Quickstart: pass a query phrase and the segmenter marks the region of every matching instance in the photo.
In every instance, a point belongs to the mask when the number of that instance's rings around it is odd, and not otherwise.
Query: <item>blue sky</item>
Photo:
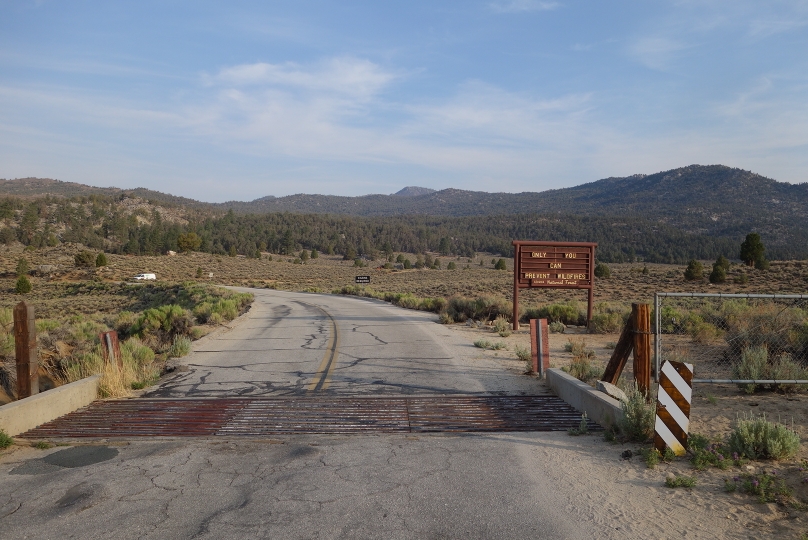
[[[143,187],[211,202],[303,193],[354,195],[395,192],[407,185],[498,192],[538,191],[581,184],[606,177],[655,172],[691,164],[726,164],[792,183],[808,182],[808,0],[740,0],[597,2],[526,0],[368,2],[304,1],[0,1],[0,178],[47,177],[99,186]]]

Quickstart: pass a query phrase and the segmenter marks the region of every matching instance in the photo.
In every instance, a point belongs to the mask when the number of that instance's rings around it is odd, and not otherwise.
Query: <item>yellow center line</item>
[[[312,392],[325,390],[329,387],[331,380],[331,376],[336,365],[339,343],[339,336],[337,324],[330,314],[318,306],[313,306],[320,310],[327,316],[331,323],[331,330],[325,353],[316,373],[313,379],[307,386],[307,391]]]

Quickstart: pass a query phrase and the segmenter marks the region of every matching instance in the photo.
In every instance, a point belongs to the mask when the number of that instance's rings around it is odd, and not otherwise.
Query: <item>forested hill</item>
[[[211,204],[143,189],[100,188],[46,179],[0,180],[0,244],[18,238],[25,243],[43,242],[55,232],[62,239],[133,253],[148,253],[172,247],[181,231],[196,231],[206,239],[205,248],[217,252],[232,248],[246,254],[292,233],[294,246],[341,249],[356,248],[360,254],[388,243],[395,249],[435,249],[442,238],[452,239],[452,252],[495,251],[506,253],[513,238],[594,241],[601,242],[600,255],[617,260],[634,253],[650,261],[679,262],[693,257],[709,258],[721,253],[731,257],[735,248],[749,231],[761,234],[772,258],[808,258],[808,184],[791,185],[727,166],[692,166],[654,174],[605,179],[583,185],[538,193],[487,193],[449,189],[438,191],[410,186],[395,194],[352,197],[305,195],[260,198],[254,201]],[[78,199],[85,209],[80,211],[59,199]],[[354,238],[338,231],[355,230]],[[383,226],[399,232],[379,232]],[[415,241],[408,230],[419,231]],[[429,234],[440,228],[441,236]]]

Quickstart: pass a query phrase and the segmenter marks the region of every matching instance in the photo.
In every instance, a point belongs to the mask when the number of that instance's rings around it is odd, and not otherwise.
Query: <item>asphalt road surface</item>
[[[32,538],[156,539],[191,538],[626,538],[639,537],[620,530],[620,494],[613,500],[593,500],[570,479],[586,472],[587,451],[565,433],[524,433],[516,434],[457,434],[291,435],[254,441],[236,437],[102,440],[81,441],[97,446],[85,453],[59,454],[66,449],[17,448],[0,456],[0,538]],[[337,395],[536,394],[544,391],[536,380],[508,372],[451,330],[435,323],[435,315],[405,310],[374,301],[333,296],[258,290],[252,310],[229,329],[199,341],[175,372],[147,395],[173,397]],[[597,518],[592,508],[606,508],[616,505],[614,520]]]
[[[514,387],[514,378],[497,367],[482,363],[461,362],[460,358],[469,355],[472,344],[458,341],[451,331],[436,323],[435,314],[397,308],[383,302],[363,298],[251,289],[256,298],[249,314],[230,329],[197,343],[191,355],[182,359],[181,371],[146,395],[152,397],[202,397],[312,395],[326,393],[332,395],[403,395],[536,393],[537,384],[524,381]]]

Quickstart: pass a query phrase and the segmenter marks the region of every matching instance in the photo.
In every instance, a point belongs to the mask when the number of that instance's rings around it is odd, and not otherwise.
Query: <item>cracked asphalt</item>
[[[229,438],[142,439],[91,441],[104,460],[71,462],[58,457],[63,448],[16,447],[0,457],[0,538],[35,538],[317,538],[627,538],[617,522],[593,517],[591,498],[569,481],[569,464],[586,463],[588,450],[566,433],[507,434],[354,435],[350,436],[291,435],[264,441]],[[435,315],[404,310],[380,302],[344,297],[258,290],[252,310],[231,328],[198,341],[180,369],[145,395],[172,397],[331,395],[539,394],[547,391],[534,379],[521,376],[476,353],[474,347],[434,321]]]

